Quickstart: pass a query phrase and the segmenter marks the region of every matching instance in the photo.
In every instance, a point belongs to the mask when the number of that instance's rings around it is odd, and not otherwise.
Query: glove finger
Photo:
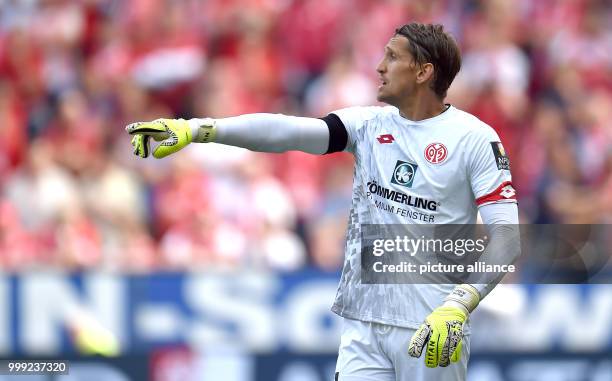
[[[433,329],[426,346],[425,361],[425,365],[430,368],[434,368],[438,366],[440,354],[441,354],[440,341],[440,335],[439,330],[434,330]]]
[[[149,156],[150,152],[150,136],[146,135],[140,135],[144,138],[142,138],[141,151],[141,155],[139,155],[143,158],[147,158]]]
[[[129,124],[125,127],[126,132],[132,135],[136,134],[151,133],[157,133],[165,131],[165,127],[156,120],[149,122],[137,122]]]
[[[447,356],[450,356],[452,361],[452,357],[457,356],[457,360],[453,360],[456,362],[460,356],[460,352],[461,351],[457,352],[457,348],[458,348],[462,340],[463,336],[463,328],[462,330],[463,324],[459,321],[454,321],[447,323],[449,326],[449,333],[447,341],[448,341],[448,349]]]
[[[133,136],[131,143],[134,148],[133,151],[134,155],[136,155],[142,158],[146,158],[149,156],[150,148],[150,137],[147,135],[142,135],[138,134]]]
[[[413,336],[409,344],[408,352],[410,356],[418,358],[420,357],[425,346],[429,338],[431,331],[429,324],[422,324],[417,331]]]
[[[133,154],[135,155],[139,155],[139,136],[141,135],[134,135],[131,140],[131,144],[133,148]]]
[[[151,122],[137,122],[130,124],[125,128],[128,133],[133,135],[135,134],[150,135],[154,137],[157,141],[163,140],[169,137],[167,125],[160,119],[158,119]]]
[[[143,136],[141,135],[134,135],[132,138],[131,143],[133,147],[133,153],[134,155],[142,157],[141,151],[142,141]]]
[[[453,362],[457,362],[459,361],[461,357],[462,345],[462,340],[460,340],[456,348],[451,357],[451,361]]]
[[[143,124],[145,122],[133,122],[135,123],[128,124],[125,128],[126,132],[127,132],[130,134],[135,134],[134,130],[139,126]]]
[[[449,365],[451,360],[451,356],[453,356],[457,347],[461,341],[463,336],[462,326],[462,322],[456,320],[451,321],[446,321],[446,334],[443,343],[442,351],[439,360],[439,366],[445,367]]]

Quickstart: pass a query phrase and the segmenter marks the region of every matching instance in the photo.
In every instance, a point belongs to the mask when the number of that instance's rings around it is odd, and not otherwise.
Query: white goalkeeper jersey
[[[400,116],[398,109],[392,106],[374,107],[353,107],[334,111],[324,119],[329,124],[336,124],[335,129],[344,128],[348,137],[344,150],[354,154],[355,164],[352,202],[345,251],[345,261],[341,279],[332,311],[343,317],[411,328],[417,328],[431,311],[442,303],[444,297],[450,293],[454,285],[436,284],[362,284],[360,263],[361,247],[361,226],[367,224],[476,224],[478,206],[490,203],[516,202],[515,191],[512,186],[509,161],[498,136],[492,128],[472,115],[450,106],[440,115],[422,121],[411,121]]]

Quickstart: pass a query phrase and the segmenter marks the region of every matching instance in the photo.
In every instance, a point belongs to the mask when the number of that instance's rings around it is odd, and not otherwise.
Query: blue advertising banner
[[[75,275],[39,272],[0,276],[0,356],[22,356],[67,354],[80,352],[75,338],[95,338],[111,349],[117,347],[120,354],[136,354],[170,346],[183,346],[200,350],[225,348],[242,350],[248,353],[272,353],[283,351],[295,353],[330,354],[336,353],[341,330],[341,319],[329,311],[336,291],[339,274],[313,271],[286,274],[270,273],[213,271],[205,273],[168,273],[132,276],[103,273],[86,273]],[[609,353],[612,345],[612,285],[541,285],[537,286],[501,285],[488,296],[471,316],[472,325],[471,346],[474,354],[499,350],[499,343],[504,342],[504,350],[519,353],[561,351],[572,353]]]
[[[116,338],[122,351],[131,353],[146,352],[157,347],[186,344],[194,347],[226,345],[239,346],[254,351],[285,349],[296,351],[334,351],[337,347],[340,330],[340,318],[330,312],[340,274],[307,271],[293,274],[281,274],[246,272],[212,272],[204,274],[190,274],[166,273],[142,276],[129,276],[99,273],[69,275],[54,273],[32,273],[0,277],[0,354],[16,354],[20,355],[65,353],[74,351],[73,339],[76,327],[104,330]]]

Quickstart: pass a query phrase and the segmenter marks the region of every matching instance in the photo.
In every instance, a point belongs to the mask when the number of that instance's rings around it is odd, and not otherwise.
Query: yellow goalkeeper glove
[[[153,156],[158,159],[165,157],[180,150],[192,142],[208,142],[213,141],[216,133],[215,120],[207,118],[208,119],[192,119],[188,121],[183,119],[159,119],[149,122],[138,122],[130,124],[126,127],[126,131],[133,136],[131,143],[134,149],[134,154],[143,158],[148,157],[150,152],[150,137],[160,143],[153,151]]]
[[[450,362],[457,362],[460,358],[463,334],[463,323],[467,320],[467,315],[460,308],[452,307],[439,307],[431,313],[413,336],[410,342],[408,351],[411,356],[416,357],[420,357],[423,350],[425,349],[425,363],[427,367],[448,366]]]
[[[452,362],[459,362],[461,353],[463,334],[463,326],[469,314],[477,305],[480,299],[479,293],[473,286],[464,284],[456,287],[452,293],[447,297],[444,305],[435,309],[426,319],[413,336],[410,342],[408,350],[410,356],[419,358],[425,349],[425,366],[432,368],[439,366],[446,367]]]

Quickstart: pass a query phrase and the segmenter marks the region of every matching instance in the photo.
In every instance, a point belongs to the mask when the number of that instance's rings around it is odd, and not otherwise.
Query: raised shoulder
[[[391,106],[381,107],[383,106],[354,106],[333,111],[332,114],[336,114],[346,124],[361,124],[358,122],[363,122],[374,119],[378,117],[392,113],[395,108]]]
[[[457,109],[457,117],[462,120],[461,126],[465,129],[465,133],[470,139],[481,140],[499,140],[499,137],[497,133],[492,127],[475,116],[474,115],[459,109]]]
[[[367,122],[384,116],[385,115],[390,115],[393,111],[394,107],[370,106],[357,106],[337,110],[330,113],[330,116],[334,115],[339,119],[342,129],[346,131],[347,139],[348,141],[346,145],[345,150],[350,152],[354,152],[356,143],[360,138],[360,131],[364,125],[368,124]]]

